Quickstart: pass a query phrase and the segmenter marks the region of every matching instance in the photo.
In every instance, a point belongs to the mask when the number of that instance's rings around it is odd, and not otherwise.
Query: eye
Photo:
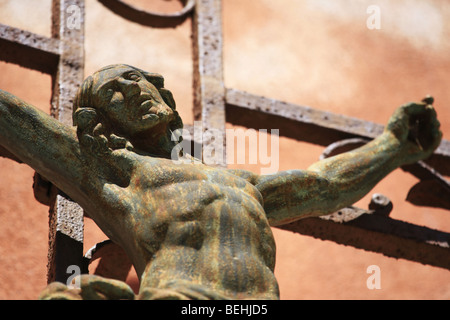
[[[128,78],[130,80],[134,81],[138,81],[142,78],[138,75],[133,73],[129,75]]]

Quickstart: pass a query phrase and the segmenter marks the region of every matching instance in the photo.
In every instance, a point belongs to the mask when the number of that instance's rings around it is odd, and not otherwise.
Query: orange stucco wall
[[[450,136],[450,5],[446,1],[432,0],[370,1],[318,0],[223,0],[224,62],[225,86],[268,97],[340,113],[383,124],[398,105],[413,100],[421,100],[427,93],[434,96],[445,139]],[[409,261],[388,258],[382,255],[273,229],[277,244],[276,276],[279,280],[282,299],[450,299],[450,271]],[[154,30],[126,21],[110,12],[95,0],[86,0],[86,76],[106,64],[122,62],[165,75],[166,87],[172,90],[185,123],[192,124],[192,72],[190,34],[190,20],[173,30]],[[0,299],[35,299],[46,283],[48,208],[35,201],[31,190],[33,170],[25,166],[0,157]],[[450,213],[444,210],[415,207],[404,201],[409,188],[417,182],[415,178],[397,169],[372,191],[386,194],[394,203],[393,218],[450,232]],[[50,109],[51,77],[14,65],[0,62],[0,88],[13,93],[45,111]],[[50,0],[33,1],[21,0],[0,0],[0,22],[48,36],[50,32]],[[280,138],[280,170],[305,168],[318,159],[323,148],[285,138]],[[146,9],[167,10],[179,9],[179,1],[127,1]],[[106,237],[87,219],[85,234],[85,250]],[[378,265],[381,271],[381,289],[369,290],[366,285],[369,265]],[[380,29],[369,29],[367,7],[375,4],[380,10]],[[369,201],[367,196],[357,204],[366,208]],[[257,171],[259,166],[234,165]],[[136,281],[130,274],[130,284]]]

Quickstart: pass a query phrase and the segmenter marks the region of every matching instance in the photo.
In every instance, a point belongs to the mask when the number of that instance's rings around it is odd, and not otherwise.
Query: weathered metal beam
[[[202,140],[203,150],[207,150],[210,145],[214,142],[214,150],[218,153],[214,155],[215,163],[220,166],[226,166],[225,143],[225,89],[223,79],[222,34],[222,5],[221,0],[196,0],[196,5],[194,14],[193,25],[194,77],[194,119],[202,121],[202,128],[203,132],[215,133],[213,138],[211,135],[203,134]],[[212,139],[222,139],[223,145],[223,151],[218,148],[219,144]]]
[[[384,126],[379,124],[312,108],[255,95],[243,91],[232,89],[226,89],[226,113],[227,121],[236,124],[254,128],[279,129],[279,134],[287,137],[320,145],[327,146],[337,141],[353,138],[362,138],[373,139],[383,132]],[[443,140],[438,148],[430,158],[425,162],[437,170],[442,174],[450,176],[450,141]]]
[[[280,135],[281,135],[304,141],[326,146],[336,141],[356,137],[365,137],[373,138],[382,133],[384,127],[374,123],[315,109],[307,106],[303,106],[255,95],[239,90],[227,88],[226,93],[227,115],[227,121],[241,125],[247,124],[252,127],[259,126],[268,129],[280,129]]]
[[[48,54],[59,55],[59,39],[50,38],[40,35],[24,30],[10,26],[6,25],[0,23],[0,39],[6,40],[39,50],[47,53]]]
[[[51,112],[53,116],[66,125],[72,126],[72,108],[73,100],[80,85],[84,78],[84,0],[53,0],[53,13],[52,18],[53,22],[52,33],[53,37],[59,39],[59,45],[60,57],[56,74],[54,78],[54,83]]]
[[[49,242],[47,280],[48,283],[55,281],[66,283],[67,279],[71,274],[69,271],[69,266],[74,266],[78,267],[80,272],[87,273],[86,265],[83,256],[83,245],[84,233],[83,212],[77,204],[69,200],[62,195],[58,194],[55,199],[54,204],[50,206],[49,223]]]
[[[388,216],[365,210],[354,208],[347,208],[331,215],[318,218],[308,218],[278,227],[282,229],[324,240],[328,240],[368,251],[379,253],[389,257],[405,259],[450,270],[450,233],[440,231],[389,218]]]
[[[56,70],[60,53],[60,42],[58,39],[50,38],[3,24],[0,24],[0,60],[20,65],[27,68],[34,69],[49,74],[53,74]]]
[[[53,0],[52,35],[59,40],[60,57],[56,74],[53,79],[54,88],[53,89],[51,115],[66,125],[72,125],[72,109],[73,99],[84,76],[84,0]],[[88,272],[84,268],[85,264],[83,258],[83,232],[84,226],[83,211],[79,205],[69,199],[64,194],[59,193],[50,209],[49,232],[48,275],[47,282],[59,281],[65,283],[69,276],[68,267],[72,265],[78,266],[82,272]]]

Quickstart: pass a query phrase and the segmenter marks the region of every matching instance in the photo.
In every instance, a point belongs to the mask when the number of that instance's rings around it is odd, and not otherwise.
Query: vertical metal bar
[[[84,76],[84,0],[53,0],[52,25],[52,37],[60,39],[60,57],[56,74],[53,78],[53,87],[51,115],[66,125],[72,125],[72,109],[73,99]],[[81,272],[85,272],[83,257],[83,210],[75,203],[60,193],[56,196],[54,203],[50,208],[49,231],[48,275],[47,282],[59,281],[65,283],[70,274],[67,273],[69,266],[74,265],[79,267]]]
[[[53,0],[53,13],[52,36],[60,40],[60,58],[56,75],[54,81],[54,85],[52,101],[52,115],[66,125],[72,125],[72,108],[73,100],[80,84],[83,80],[84,74],[84,0]]]
[[[202,122],[203,137],[202,141],[203,149],[203,160],[205,160],[205,150],[213,148],[215,152],[216,165],[222,166],[226,166],[225,131],[225,90],[223,78],[223,66],[222,47],[223,43],[222,34],[222,4],[221,0],[197,0],[196,5],[193,22],[194,84],[194,119]],[[204,133],[214,133],[213,137]]]

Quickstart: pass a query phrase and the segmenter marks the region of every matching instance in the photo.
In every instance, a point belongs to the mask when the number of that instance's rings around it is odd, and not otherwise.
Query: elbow
[[[348,201],[347,197],[343,196],[343,191],[342,187],[339,182],[334,179],[328,177],[321,176],[317,177],[315,188],[310,188],[310,192],[306,196],[305,202],[309,203],[308,208],[309,216],[320,216],[330,214],[348,206]]]

